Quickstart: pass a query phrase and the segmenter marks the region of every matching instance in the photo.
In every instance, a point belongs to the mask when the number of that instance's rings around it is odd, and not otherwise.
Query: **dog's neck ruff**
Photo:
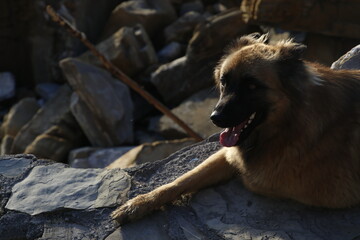
[[[253,113],[248,119],[242,122],[238,125],[234,127],[229,128],[225,128],[225,130],[221,132],[220,137],[220,144],[224,146],[225,147],[232,147],[236,145],[240,138],[241,133],[249,126],[255,117],[255,114],[257,113]]]

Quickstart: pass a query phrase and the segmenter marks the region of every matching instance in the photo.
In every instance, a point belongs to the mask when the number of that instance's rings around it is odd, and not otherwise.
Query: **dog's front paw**
[[[148,194],[143,194],[145,195],[140,195],[128,201],[124,204],[113,211],[111,215],[112,219],[116,220],[118,223],[123,224],[134,220],[140,218],[149,213],[155,208],[154,202],[152,196]]]

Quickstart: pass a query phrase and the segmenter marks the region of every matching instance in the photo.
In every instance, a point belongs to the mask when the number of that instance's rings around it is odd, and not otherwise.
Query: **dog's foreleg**
[[[179,198],[182,194],[194,192],[202,188],[231,178],[234,174],[235,170],[226,160],[225,153],[226,149],[224,148],[211,156],[195,168],[181,176],[172,182],[157,188],[154,190],[146,194],[140,195],[128,201],[123,205],[116,209],[112,214],[112,218],[117,220],[121,224],[127,221],[130,221],[141,217],[169,202],[171,202]]]

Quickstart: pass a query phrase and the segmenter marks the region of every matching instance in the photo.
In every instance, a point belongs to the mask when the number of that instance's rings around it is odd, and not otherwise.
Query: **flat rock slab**
[[[15,185],[12,190],[12,195],[6,206],[7,209],[26,213],[32,215],[48,212],[63,208],[74,209],[85,209],[114,206],[121,203],[121,194],[119,199],[119,193],[126,194],[130,186],[129,178],[125,172],[119,169],[115,170],[89,169],[75,169],[66,167],[64,164],[57,163],[51,165],[34,167],[27,178]]]

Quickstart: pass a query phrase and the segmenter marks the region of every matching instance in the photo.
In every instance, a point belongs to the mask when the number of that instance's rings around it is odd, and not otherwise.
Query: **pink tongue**
[[[230,128],[226,128],[220,135],[220,144],[226,147],[230,147],[235,146],[239,139],[241,132],[241,130],[246,123],[246,121],[242,122],[242,123],[235,127]]]

